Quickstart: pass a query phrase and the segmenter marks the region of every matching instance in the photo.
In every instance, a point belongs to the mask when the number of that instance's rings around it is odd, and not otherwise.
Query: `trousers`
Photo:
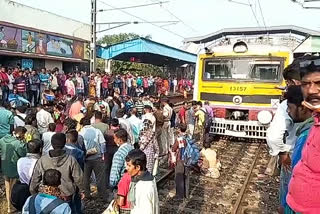
[[[6,195],[7,203],[8,206],[7,211],[8,213],[12,213],[16,211],[16,210],[13,206],[10,199],[11,199],[11,195],[13,186],[16,182],[18,180],[15,178],[10,178],[6,176],[4,176],[5,184]]]
[[[106,191],[105,184],[105,178],[106,176],[104,174],[104,163],[102,159],[98,159],[94,160],[86,160],[84,166],[84,186],[86,198],[90,196],[90,178],[93,170],[97,181],[97,185],[98,191],[99,196],[105,197],[105,189]]]

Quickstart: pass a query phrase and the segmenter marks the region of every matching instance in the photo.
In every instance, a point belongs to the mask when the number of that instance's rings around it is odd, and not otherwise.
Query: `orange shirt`
[[[74,118],[75,115],[79,114],[81,109],[83,106],[81,102],[80,101],[76,101],[78,102],[73,103],[70,108],[69,112],[69,116],[70,118]]]

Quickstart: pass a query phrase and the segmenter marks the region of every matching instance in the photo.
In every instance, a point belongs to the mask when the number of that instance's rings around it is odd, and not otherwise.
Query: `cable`
[[[264,16],[262,8],[260,2],[260,0],[258,0],[258,4],[262,18],[262,19],[265,29],[267,28],[266,25]]]
[[[170,14],[170,15],[178,20],[184,25],[192,31],[197,32],[198,32],[197,30],[190,25],[189,25],[182,20],[182,19],[178,17],[167,8],[163,7],[163,5],[160,5],[160,7]],[[159,1],[150,0],[152,1],[150,2],[158,2],[159,4]]]
[[[122,9],[119,9],[119,11],[128,15],[136,18],[143,21],[156,27],[166,31],[181,38],[185,38],[185,37],[181,35],[170,30],[155,24],[149,21],[148,21],[145,19],[137,16]],[[100,2],[105,5],[115,9],[116,7],[113,6],[102,1],[103,0],[97,0]]]
[[[260,25],[259,21],[254,11],[251,3],[250,0],[248,0],[248,3],[250,7],[254,17],[258,25],[259,27]]]
[[[163,6],[161,5],[167,3],[170,1],[158,1],[160,2],[156,2],[147,4],[137,5],[125,7],[119,8],[105,9],[101,9],[97,11],[99,12],[110,11],[114,10],[127,9],[137,8],[150,6],[154,5],[158,5]]]

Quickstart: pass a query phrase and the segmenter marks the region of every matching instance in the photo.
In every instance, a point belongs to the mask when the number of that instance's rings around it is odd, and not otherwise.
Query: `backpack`
[[[200,110],[203,112],[204,112],[205,115],[204,126],[205,129],[210,127],[212,123],[212,118],[208,113],[207,111],[201,108]]]
[[[189,137],[186,137],[186,146],[183,153],[182,158],[183,161],[186,166],[196,165],[198,162],[200,158],[200,151],[197,145],[196,144],[194,139],[190,139]]]
[[[42,210],[41,210],[40,214],[49,214],[55,209],[61,205],[68,202],[66,202],[58,198],[56,198],[51,202]],[[38,195],[32,195],[29,201],[29,214],[37,213],[36,212],[35,204],[36,196]]]

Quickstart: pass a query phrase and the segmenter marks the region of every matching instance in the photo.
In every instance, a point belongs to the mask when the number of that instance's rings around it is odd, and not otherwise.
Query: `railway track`
[[[224,214],[229,213],[233,214],[238,213],[273,213],[276,209],[278,185],[276,179],[263,175],[268,162],[268,154],[266,145],[260,142],[246,142],[244,141],[236,142],[228,140],[220,140],[213,146],[217,151],[222,164],[221,175],[219,179],[214,179],[193,173],[190,177],[190,198],[181,201],[171,198],[169,192],[174,192],[174,182],[169,173],[161,177],[161,184],[158,189],[159,192],[160,206],[161,213],[178,213],[191,214],[198,213],[219,213]],[[166,184],[162,184],[166,181]]]

